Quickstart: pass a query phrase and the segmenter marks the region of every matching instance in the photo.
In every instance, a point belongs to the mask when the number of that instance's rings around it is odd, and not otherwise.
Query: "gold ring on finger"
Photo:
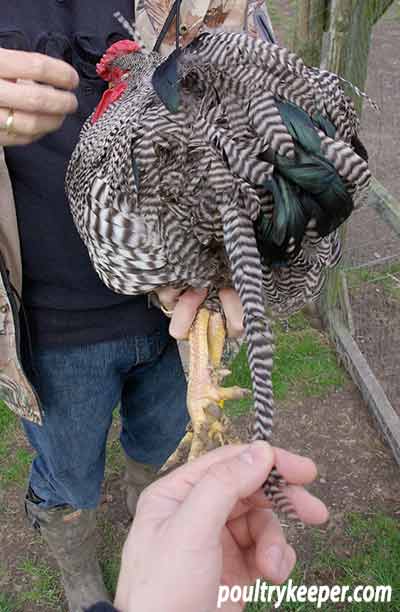
[[[15,134],[14,121],[14,110],[10,109],[8,113],[8,115],[5,126],[6,133],[10,136]]]
[[[168,309],[160,303],[160,308],[165,315],[170,318],[171,318],[173,314],[173,310],[170,310]]]

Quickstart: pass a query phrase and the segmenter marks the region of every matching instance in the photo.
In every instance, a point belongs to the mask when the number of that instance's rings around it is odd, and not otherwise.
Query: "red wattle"
[[[91,120],[93,124],[98,120],[111,104],[119,99],[125,91],[127,87],[127,83],[122,82],[117,85],[113,87],[108,89],[104,92],[102,97],[93,115]]]

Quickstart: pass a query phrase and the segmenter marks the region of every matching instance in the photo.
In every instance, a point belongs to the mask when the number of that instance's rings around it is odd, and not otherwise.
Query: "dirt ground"
[[[354,385],[350,382],[344,389],[334,393],[323,399],[308,399],[278,406],[274,432],[274,443],[290,450],[312,457],[318,466],[319,474],[318,479],[309,490],[326,502],[330,512],[330,519],[328,524],[323,530],[326,546],[338,554],[347,544],[343,532],[343,519],[347,512],[358,512],[367,513],[381,511],[393,517],[400,517],[400,472],[385,444],[380,437],[364,403]],[[310,528],[303,532],[291,527],[289,532],[302,563],[306,565],[313,555],[313,541],[310,537]]]
[[[365,405],[351,382],[343,389],[331,394],[324,399],[311,399],[278,403],[274,439],[275,444],[312,457],[318,465],[319,473],[317,481],[310,487],[310,491],[325,501],[330,511],[329,523],[317,531],[330,551],[339,555],[348,554],[351,544],[343,531],[343,522],[347,512],[361,512],[367,515],[380,511],[394,518],[400,518],[400,473],[391,455],[378,433]],[[0,592],[15,598],[26,592],[32,592],[32,577],[27,573],[24,564],[28,558],[33,565],[55,569],[54,563],[36,534],[29,528],[21,511],[24,491],[20,486],[8,491],[6,502],[2,515],[0,566],[8,570],[0,576]],[[129,526],[129,522],[125,508],[123,488],[120,471],[116,470],[109,474],[104,486],[104,501],[100,514],[99,548],[103,563],[106,567],[111,555],[110,546],[117,551],[116,556]],[[312,527],[301,531],[293,525],[288,525],[288,537],[297,552],[303,568],[311,563],[316,553],[316,546]],[[60,609],[58,604],[52,603],[52,596],[57,601],[60,594],[59,586],[54,578],[50,578],[46,592],[48,600],[35,602],[31,599],[17,608],[18,612],[53,612]],[[248,430],[249,417],[240,417],[236,424],[238,434],[245,437]],[[113,430],[112,437],[117,438],[117,424]],[[33,583],[42,581],[43,589],[43,578],[36,576]]]
[[[303,401],[278,412],[275,428],[275,441],[287,448],[307,453],[315,459],[319,469],[319,479],[311,489],[326,502],[330,510],[330,520],[325,533],[327,547],[340,553],[347,545],[343,532],[343,516],[347,511],[374,512],[379,509],[392,516],[400,517],[400,470],[382,439],[357,389],[350,382],[345,391],[338,392],[323,400]],[[394,197],[400,199],[400,115],[398,109],[400,94],[400,21],[387,15],[374,27],[366,88],[369,96],[380,104],[381,113],[377,114],[368,105],[364,106],[361,137],[369,152],[371,172]],[[400,303],[372,285],[351,295],[357,342],[396,408],[400,412],[400,364],[397,357],[400,344]],[[350,224],[344,262],[348,266],[364,263],[394,255],[394,261],[400,261],[400,240],[372,209],[366,209],[356,214]],[[306,559],[312,552],[306,530],[305,534],[292,532],[293,539],[298,540],[301,558]],[[292,14],[290,0],[279,0],[286,15]],[[277,35],[284,41],[287,30],[277,27]]]
[[[367,514],[380,510],[393,517],[400,517],[400,474],[389,450],[382,440],[356,388],[349,382],[344,389],[323,399],[310,399],[278,405],[274,442],[284,447],[313,457],[319,466],[319,478],[311,489],[325,501],[331,512],[329,524],[323,529],[326,545],[339,552],[345,550],[347,543],[342,530],[344,514],[349,511],[360,511]],[[398,108],[400,89],[399,69],[400,63],[400,22],[393,23],[384,20],[375,28],[367,92],[382,105],[383,113],[378,117],[367,109],[363,121],[363,137],[371,152],[372,171],[391,192],[400,197],[400,173],[399,169],[400,123]],[[0,594],[7,594],[13,600],[32,587],[32,580],[22,566],[27,558],[40,565],[53,568],[54,564],[36,535],[27,525],[22,510],[24,490],[22,486],[14,486],[0,493],[1,521],[0,552]],[[105,492],[109,501],[102,506],[102,522],[113,526],[112,540],[104,529],[101,546],[103,563],[107,564],[110,557],[109,544],[119,547],[128,526],[120,474],[117,469],[110,473],[105,483]],[[308,530],[300,532],[290,528],[290,540],[296,543],[299,556],[305,563],[313,554],[313,545]],[[53,612],[60,607],[50,602],[31,600],[18,607],[18,612]],[[292,7],[287,0],[281,0],[282,10],[289,15]],[[366,227],[362,227],[354,235],[354,240],[360,241]],[[246,418],[242,417],[238,423],[239,431],[247,427]],[[48,578],[56,600],[59,587]],[[398,344],[391,347],[393,361],[397,359]],[[398,332],[400,321],[398,317],[390,323]],[[373,330],[368,330],[367,342],[373,341]],[[382,232],[380,244],[385,245],[385,237]],[[25,444],[21,435],[21,447]],[[371,310],[371,317],[377,316]]]

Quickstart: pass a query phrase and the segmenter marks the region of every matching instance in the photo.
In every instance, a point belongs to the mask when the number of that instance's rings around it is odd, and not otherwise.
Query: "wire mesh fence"
[[[297,35],[296,48],[311,62],[317,62],[319,55],[321,65],[342,75],[367,92],[370,97],[380,105],[381,113],[375,113],[367,103],[363,103],[361,138],[369,152],[371,172],[389,193],[382,196],[378,209],[373,193],[368,205],[353,214],[345,230],[343,259],[339,270],[331,274],[322,303],[324,318],[328,321],[339,355],[363,392],[400,463],[400,360],[398,356],[400,345],[400,203],[400,137],[398,103],[400,96],[400,0],[337,0],[330,2],[323,0],[293,3],[297,13],[296,29],[303,35]],[[361,99],[356,100],[357,107],[361,110]]]
[[[341,318],[386,394],[395,411],[400,415],[400,362],[398,358],[400,343],[400,239],[372,207],[367,207],[357,212],[349,225],[341,270],[342,276],[344,299],[340,303],[339,310]]]

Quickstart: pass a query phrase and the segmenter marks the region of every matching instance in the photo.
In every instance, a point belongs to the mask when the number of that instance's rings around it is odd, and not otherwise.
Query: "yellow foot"
[[[171,455],[160,469],[160,473],[163,475],[181,465],[186,461],[190,450],[193,438],[193,432],[189,429],[185,434],[179,445],[172,455]]]
[[[182,456],[186,454],[186,458],[190,461],[219,446],[230,443],[239,443],[238,439],[231,434],[228,419],[222,413],[223,405],[226,400],[240,399],[250,395],[250,391],[236,386],[227,388],[220,386],[221,381],[230,371],[220,368],[225,338],[225,328],[221,315],[202,309],[199,313],[194,323],[189,337],[190,347],[190,361],[187,404],[191,420],[192,433],[189,437],[187,433],[175,452],[169,459],[162,469],[170,469],[175,465],[182,463]]]

